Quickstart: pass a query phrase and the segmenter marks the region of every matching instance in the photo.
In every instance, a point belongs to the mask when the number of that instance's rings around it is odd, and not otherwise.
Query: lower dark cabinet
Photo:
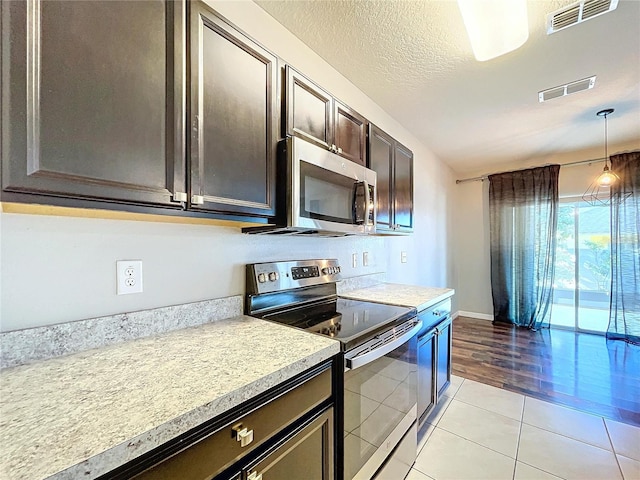
[[[424,326],[418,337],[418,424],[422,425],[433,409],[437,405],[446,389],[450,385],[451,374],[452,320],[450,316],[451,300],[447,300],[419,314]]]
[[[436,339],[435,329],[431,329],[418,337],[418,377],[417,381],[418,389],[418,401],[417,405],[418,411],[418,423],[422,424],[432,409],[435,405],[434,384],[434,369],[437,337]]]
[[[333,408],[330,408],[290,437],[283,443],[267,453],[266,457],[245,470],[246,479],[259,478],[263,480],[299,479],[312,480],[333,480],[334,476],[333,453]]]
[[[441,397],[444,391],[450,383],[451,377],[451,355],[452,333],[452,327],[451,318],[439,324],[436,328],[437,343],[436,386],[437,398]]]
[[[201,480],[205,479],[226,480],[280,480],[285,479],[336,480],[336,465],[335,446],[337,442],[335,409],[334,372],[337,367],[333,362],[319,365],[267,393],[267,397],[260,396],[213,420],[194,429],[103,477],[111,479],[162,480]]]

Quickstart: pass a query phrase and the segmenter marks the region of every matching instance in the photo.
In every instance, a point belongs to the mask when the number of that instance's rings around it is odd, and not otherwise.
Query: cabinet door
[[[437,397],[440,398],[440,397],[450,382],[451,374],[451,351],[452,335],[451,320],[447,320],[437,327],[438,334],[437,337],[437,360],[436,381]]]
[[[436,340],[435,330],[431,330],[418,338],[418,393],[417,397],[418,417],[418,424],[421,424],[428,415],[435,404],[435,399],[434,380],[435,374],[434,370],[435,364]]]
[[[288,135],[297,136],[329,150],[333,145],[334,132],[332,98],[330,94],[289,66],[286,66],[286,108],[287,112],[286,131]]]
[[[330,408],[314,420],[298,431],[278,446],[268,453],[266,457],[246,470],[246,479],[250,478],[253,473],[256,477],[262,475],[262,480],[302,479],[309,480],[331,480],[335,478],[333,455],[333,408]]]
[[[399,232],[411,232],[413,228],[413,154],[410,150],[396,142],[394,160],[395,164],[394,177],[394,186],[393,190],[394,198],[394,214],[395,230]]]
[[[335,101],[335,111],[334,115],[335,121],[335,145],[338,150],[338,154],[348,159],[361,165],[366,166],[366,134],[367,120],[359,114],[339,102]]]
[[[259,216],[275,215],[275,167],[278,127],[277,88],[277,61],[276,57],[219,18],[201,2],[193,2],[191,6],[191,139],[190,145],[191,209]]]
[[[374,125],[370,123],[369,134],[369,168],[373,170],[377,173],[377,207],[376,211],[377,219],[377,230],[391,230],[393,223],[393,206],[391,196],[392,190],[394,143],[394,139]]]
[[[181,205],[171,200],[176,191],[184,191],[184,104],[185,6],[183,2],[138,1],[134,2],[91,1],[45,2],[31,0],[27,2],[2,2],[2,95],[3,99],[2,128],[4,135],[2,149],[3,176],[3,200],[10,200],[18,196],[24,201],[28,196],[14,194],[27,193],[143,204]]]

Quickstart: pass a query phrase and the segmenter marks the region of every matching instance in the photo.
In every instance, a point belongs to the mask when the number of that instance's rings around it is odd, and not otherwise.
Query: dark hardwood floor
[[[640,347],[617,341],[608,341],[602,336],[557,329],[544,329],[537,332],[502,324],[494,325],[489,321],[458,316],[453,323],[452,371],[455,375],[547,401],[603,416],[615,420],[640,426]]]

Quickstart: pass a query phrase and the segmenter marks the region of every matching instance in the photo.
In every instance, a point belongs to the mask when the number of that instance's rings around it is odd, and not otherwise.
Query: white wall
[[[455,226],[455,256],[454,265],[455,265],[458,305],[459,311],[468,312],[479,318],[493,317],[493,311],[490,282],[491,282],[489,241],[488,180],[457,184],[455,188],[456,210],[453,217]],[[595,163],[561,168],[559,178],[559,194],[561,199],[569,197],[580,198],[594,179],[602,172],[603,163]],[[597,154],[580,152],[570,156],[540,159],[539,162],[528,160],[526,164],[520,163],[500,166],[495,172],[513,170],[551,163],[566,163],[594,158],[598,158]],[[638,149],[640,145],[634,144],[609,148],[614,152]],[[481,172],[473,172],[465,177],[479,176]],[[494,173],[485,170],[481,173]]]
[[[390,281],[454,288],[453,253],[451,245],[454,181],[453,172],[384,111],[256,5],[248,1],[228,2],[210,1],[211,6],[254,38],[412,149],[415,156],[415,234],[407,237],[309,238],[252,236],[241,234],[239,229],[212,226],[0,213],[0,330],[5,331],[189,302],[244,293],[244,264],[252,262],[301,258],[339,258],[346,276],[387,271]],[[143,261],[144,292],[140,294],[115,296],[115,261],[119,259],[139,259]],[[369,251],[370,267],[361,267],[362,251]],[[351,253],[359,253],[359,267],[351,268]],[[408,263],[400,264],[400,251],[408,251]]]

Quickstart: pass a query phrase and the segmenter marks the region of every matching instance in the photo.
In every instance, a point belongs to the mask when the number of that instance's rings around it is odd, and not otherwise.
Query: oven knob
[[[269,281],[271,281],[273,282],[279,279],[279,276],[277,272],[273,272],[269,273]]]
[[[335,267],[330,267],[330,272],[331,274],[335,274]]]
[[[337,266],[336,269],[337,273],[340,273],[341,269],[340,266]]]
[[[258,276],[258,282],[261,283],[265,283],[267,279],[266,280],[266,275],[264,273],[260,273]]]
[[[325,275],[326,275],[330,273],[329,268],[325,267],[321,269],[322,274]]]

